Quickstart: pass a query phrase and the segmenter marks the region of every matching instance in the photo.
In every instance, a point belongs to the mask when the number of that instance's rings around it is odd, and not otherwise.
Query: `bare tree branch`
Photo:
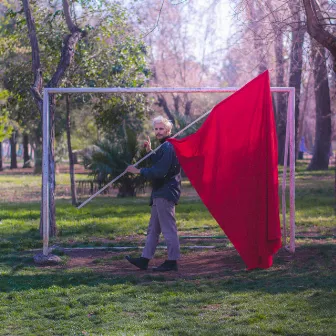
[[[59,63],[57,69],[48,84],[48,87],[57,87],[60,81],[64,75],[67,69],[70,65],[73,59],[75,52],[76,45],[81,38],[85,35],[84,32],[78,30],[73,33],[66,36],[64,40],[64,45],[62,49],[60,62]]]
[[[32,70],[34,77],[34,82],[31,88],[32,93],[40,111],[42,111],[43,100],[41,95],[43,86],[43,80],[41,67],[39,46],[38,43],[36,32],[35,22],[30,9],[29,0],[22,0],[23,5],[26,18],[27,22],[28,31],[32,52]]]
[[[307,18],[307,28],[308,32],[313,38],[330,51],[332,55],[336,58],[336,37],[327,31],[320,22],[320,18],[318,14],[319,9],[317,4],[315,0],[303,0],[303,2]]]
[[[74,24],[70,14],[70,7],[68,1],[69,0],[62,0],[63,5],[63,9],[65,17],[65,20],[69,30],[72,33],[74,33],[80,29]]]
[[[75,53],[75,49],[78,41],[84,37],[86,33],[80,29],[74,24],[70,14],[70,10],[68,0],[62,0],[63,4],[63,8],[67,25],[69,29],[71,34],[68,35],[64,38],[62,51],[61,54],[61,58],[58,65],[56,70],[48,84],[49,87],[57,87],[60,81],[63,77],[66,71],[72,62]]]
[[[158,25],[162,11],[162,10],[165,0],[162,0],[161,7],[160,7],[158,16],[155,24],[153,28],[142,37],[144,38],[154,31],[158,26]]]
[[[59,63],[56,70],[48,84],[49,87],[57,87],[59,84],[69,66],[73,60],[76,46],[79,40],[85,36],[85,32],[80,30],[73,22],[70,15],[69,3],[68,0],[62,0],[65,17],[70,34],[64,37],[63,46]],[[40,53],[36,31],[35,23],[30,9],[29,0],[22,0],[27,23],[28,30],[32,52],[32,69],[34,76],[34,83],[32,89],[33,96],[42,115],[43,107],[42,93],[43,85],[43,80],[40,57]],[[49,115],[50,125],[49,158],[49,215],[50,235],[53,236],[57,234],[57,229],[55,219],[55,200],[54,196],[55,188],[55,166],[54,157],[55,121],[54,113],[55,111],[55,96],[51,94],[50,99],[50,117]],[[43,232],[42,218],[41,216],[40,225],[40,232]]]
[[[177,5],[188,2],[188,0],[181,0],[177,2],[174,2],[171,0],[171,4],[173,5]]]

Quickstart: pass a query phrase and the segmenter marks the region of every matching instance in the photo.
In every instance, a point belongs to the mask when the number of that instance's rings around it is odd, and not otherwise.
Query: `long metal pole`
[[[282,212],[283,234],[283,245],[286,246],[287,242],[287,236],[286,217],[286,189],[287,177],[288,155],[289,144],[290,122],[291,115],[290,111],[291,107],[290,106],[290,100],[288,95],[287,112],[286,131],[285,142],[284,163],[283,167],[282,188]]]
[[[295,88],[290,88],[289,96],[290,118],[290,252],[293,253],[295,252],[295,193]]]
[[[43,110],[42,119],[43,135],[43,139],[42,178],[42,203],[42,216],[43,238],[43,255],[47,256],[49,253],[48,249],[49,237],[49,135],[49,95],[47,89],[44,89],[43,100]]]
[[[191,88],[171,87],[167,88],[161,87],[149,87],[145,88],[46,88],[48,93],[204,93],[227,92],[235,92],[243,87],[229,87],[225,88],[219,87],[195,87]],[[289,92],[291,88],[285,87],[271,87],[271,92]]]

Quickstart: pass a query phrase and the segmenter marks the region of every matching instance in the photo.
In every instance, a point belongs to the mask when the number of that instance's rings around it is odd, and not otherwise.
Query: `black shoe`
[[[161,272],[174,271],[178,271],[177,262],[174,260],[166,260],[164,263],[157,267],[153,267],[153,271]]]
[[[133,258],[129,256],[124,257],[132,264],[141,269],[142,270],[147,270],[149,261],[149,259],[142,257],[137,258]]]

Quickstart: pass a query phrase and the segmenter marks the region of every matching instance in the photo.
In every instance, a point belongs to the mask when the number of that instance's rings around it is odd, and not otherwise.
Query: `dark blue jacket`
[[[153,186],[150,205],[152,205],[153,198],[164,198],[177,204],[180,197],[181,189],[181,168],[176,156],[174,148],[172,144],[168,142],[164,142],[164,144],[159,148],[157,152],[151,155],[153,166],[149,168],[142,168],[139,173],[147,179],[152,181],[152,186]]]

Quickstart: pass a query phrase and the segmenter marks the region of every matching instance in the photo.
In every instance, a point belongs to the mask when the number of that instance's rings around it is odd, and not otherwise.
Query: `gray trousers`
[[[163,198],[153,198],[153,204],[151,208],[151,216],[148,227],[147,233],[147,237],[145,247],[141,256],[149,259],[153,258],[157,245],[159,241],[159,237],[162,231],[167,246],[168,252],[168,260],[175,260],[179,259],[180,255],[180,248],[175,217],[175,206],[174,202],[167,200]]]

